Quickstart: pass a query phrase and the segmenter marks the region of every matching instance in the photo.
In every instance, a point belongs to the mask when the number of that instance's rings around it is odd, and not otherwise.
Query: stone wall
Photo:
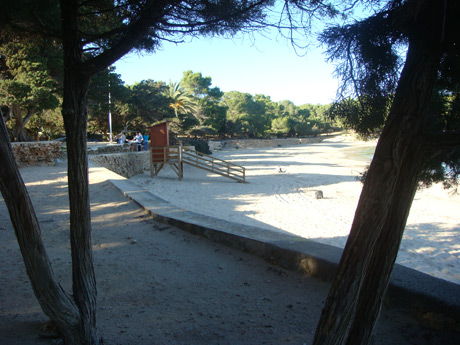
[[[289,146],[306,144],[317,143],[321,142],[325,137],[323,136],[317,136],[319,137],[299,138],[293,138],[277,139],[279,138],[271,139],[241,139],[231,140],[211,141],[207,141],[211,151],[226,149],[236,149],[241,148],[245,149],[250,148],[278,147],[283,146]]]
[[[92,155],[88,156],[90,161],[95,163],[108,169],[118,174],[127,178],[140,174],[145,173],[143,172],[150,169],[149,151],[142,151],[140,152],[134,152],[116,153],[110,154]]]
[[[129,152],[133,151],[130,145],[127,144],[123,145],[119,144],[108,144],[104,143],[104,144],[97,145],[99,144],[88,144],[88,155],[96,155],[112,153],[125,152]]]
[[[19,167],[25,166],[36,165],[54,165],[58,159],[62,158],[64,154],[61,148],[62,143],[57,141],[44,141],[40,142],[15,142],[11,143],[14,156]]]

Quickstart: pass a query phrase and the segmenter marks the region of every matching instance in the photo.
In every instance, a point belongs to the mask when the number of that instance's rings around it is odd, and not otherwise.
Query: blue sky
[[[136,54],[129,54],[115,64],[116,70],[128,86],[146,79],[152,79],[156,81],[177,82],[181,79],[184,71],[202,72],[203,77],[212,77],[212,86],[217,86],[224,92],[237,91],[270,96],[273,101],[289,100],[298,105],[309,103],[314,104],[330,104],[335,96],[338,84],[338,80],[333,77],[334,66],[325,62],[325,56],[320,48],[315,48],[313,43],[306,56],[298,56],[287,40],[280,37],[267,38],[259,35],[253,39],[245,38],[235,39],[195,39],[191,42],[176,45],[171,43],[165,44],[161,50],[154,54],[140,56]]]

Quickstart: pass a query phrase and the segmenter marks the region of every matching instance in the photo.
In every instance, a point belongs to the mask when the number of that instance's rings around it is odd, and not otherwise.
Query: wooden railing
[[[245,177],[245,168],[227,161],[216,158],[179,145],[180,146],[152,147],[150,149],[151,165],[151,175],[155,177],[165,164],[169,164],[178,175],[180,181],[183,176],[183,164],[187,164],[195,167],[204,170],[241,182],[246,182]]]

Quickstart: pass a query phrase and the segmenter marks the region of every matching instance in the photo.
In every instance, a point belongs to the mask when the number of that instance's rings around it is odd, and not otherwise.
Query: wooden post
[[[183,177],[183,172],[182,155],[182,144],[179,144],[178,149],[178,169],[179,181],[181,181]]]
[[[149,152],[150,168],[150,175],[151,177],[155,176],[153,174],[153,168],[154,170],[153,165],[152,150],[153,149],[149,148]]]

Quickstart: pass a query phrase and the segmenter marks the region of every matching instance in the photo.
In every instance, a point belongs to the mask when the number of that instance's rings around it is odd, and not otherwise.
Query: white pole
[[[109,110],[108,114],[109,118],[109,125],[110,141],[108,142],[112,143],[112,125],[111,108],[111,101],[110,84],[110,66],[109,68],[109,75],[108,73],[109,81],[109,87],[108,100]]]

